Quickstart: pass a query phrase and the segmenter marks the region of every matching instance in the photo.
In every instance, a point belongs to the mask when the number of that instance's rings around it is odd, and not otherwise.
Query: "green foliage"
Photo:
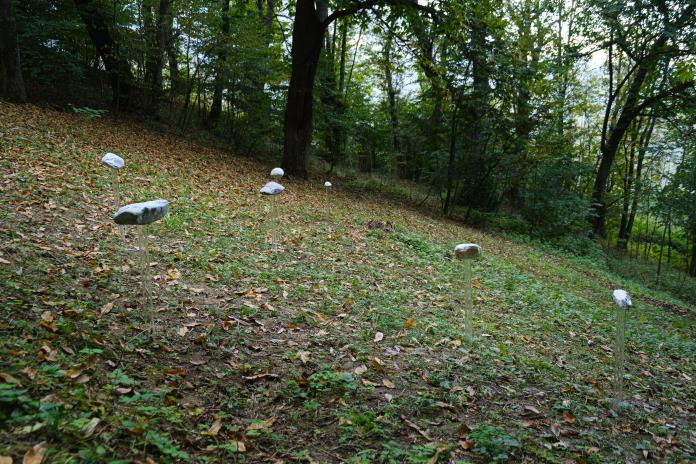
[[[519,441],[503,430],[497,427],[489,425],[477,425],[471,432],[468,438],[476,444],[473,450],[494,463],[505,462],[512,460],[520,445]]]
[[[83,116],[89,119],[97,119],[102,117],[107,111],[103,109],[96,109],[88,107],[75,107],[70,105],[71,110],[75,113]]]

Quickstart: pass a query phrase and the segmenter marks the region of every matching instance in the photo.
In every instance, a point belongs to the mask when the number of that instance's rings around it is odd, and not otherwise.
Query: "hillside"
[[[337,182],[328,199],[319,178],[309,182],[285,178],[278,223],[282,244],[274,254],[267,220],[269,200],[257,192],[268,179],[269,166],[110,118],[93,119],[27,106],[0,104],[0,456],[50,463],[85,462],[367,462],[688,462],[696,458],[696,341],[695,308],[564,257],[434,218],[371,194],[359,194]],[[120,154],[127,162],[120,188],[125,202],[164,198],[170,201],[170,217],[150,227],[150,265],[155,287],[155,335],[149,337],[140,299],[140,274],[133,230],[122,241],[111,221],[115,203],[108,170],[97,161],[106,150]],[[618,412],[611,411],[614,307],[610,291],[621,286],[631,292],[635,306],[627,323],[627,405]],[[462,267],[451,259],[453,246],[461,242],[481,243],[485,256],[474,264],[476,301],[474,342],[464,341],[460,308]]]

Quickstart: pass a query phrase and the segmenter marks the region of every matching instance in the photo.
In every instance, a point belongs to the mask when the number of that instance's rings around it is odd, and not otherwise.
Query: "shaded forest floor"
[[[612,411],[613,288],[627,286],[610,274],[534,248],[426,216],[373,195],[353,193],[338,186],[328,200],[319,181],[286,180],[278,226],[282,242],[277,253],[269,242],[268,199],[257,194],[271,167],[121,122],[94,120],[28,106],[0,105],[0,455],[53,463],[76,462],[310,462],[396,463],[477,462],[688,462],[696,457],[696,309],[665,295],[628,284],[636,305],[628,322],[627,401],[618,413]],[[150,265],[155,287],[155,336],[149,338],[140,299],[140,274],[132,229],[123,242],[109,219],[115,208],[108,171],[97,161],[106,150],[121,154],[128,163],[120,185],[125,202],[161,198],[170,200],[171,216],[150,227]],[[462,268],[452,261],[452,246],[465,240],[482,244],[485,256],[474,265],[476,296],[475,330],[479,337],[471,343],[463,340],[460,307]]]

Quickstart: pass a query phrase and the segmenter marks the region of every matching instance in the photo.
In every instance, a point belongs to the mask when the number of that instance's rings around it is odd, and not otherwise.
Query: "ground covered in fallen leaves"
[[[272,167],[111,118],[91,119],[34,107],[0,104],[0,462],[55,463],[280,462],[425,463],[470,462],[689,462],[696,457],[696,329],[694,308],[670,297],[618,279],[599,266],[472,230],[390,202],[377,193],[357,193],[336,180],[330,197],[324,193],[323,180],[283,180],[287,191],[279,199],[277,221],[269,217],[270,200],[257,194]],[[127,162],[119,184],[123,202],[169,199],[172,214],[148,228],[155,311],[149,316],[141,300],[141,273],[134,229],[121,238],[110,219],[116,204],[109,170],[98,161],[106,150],[120,154]],[[614,411],[612,381],[614,308],[610,291],[618,286],[630,290],[635,304],[628,321],[625,405]],[[474,264],[476,303],[473,342],[462,337],[462,267],[452,260],[452,247],[459,242],[480,242],[485,256]],[[273,223],[282,243],[271,244]]]

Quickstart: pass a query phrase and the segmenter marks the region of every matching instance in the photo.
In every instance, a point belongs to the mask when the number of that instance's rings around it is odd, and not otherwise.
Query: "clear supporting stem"
[[[115,210],[118,210],[121,206],[120,183],[119,175],[117,169],[112,169],[112,187],[114,192],[115,202]],[[125,230],[126,230],[124,225],[119,225],[118,228],[120,237],[125,240]]]
[[[463,297],[464,301],[464,318],[465,334],[470,341],[473,337],[473,329],[472,318],[473,306],[472,285],[471,260],[464,260],[463,264],[464,266],[464,293]]]
[[[278,236],[277,205],[277,195],[272,195],[270,215],[270,221],[272,241],[274,249],[277,249],[278,245]]]
[[[617,308],[616,327],[616,336],[614,358],[615,365],[614,368],[614,385],[616,397],[616,404],[620,403],[623,399],[624,393],[625,352],[625,337],[626,315],[626,308]]]
[[[148,239],[147,226],[137,226],[138,234],[138,245],[140,258],[141,276],[141,307],[143,311],[143,315],[147,322],[151,332],[153,327],[152,279],[150,273],[149,258]]]
[[[326,210],[328,215],[330,216],[331,214],[331,208],[330,193],[328,188],[326,188],[325,196]]]

